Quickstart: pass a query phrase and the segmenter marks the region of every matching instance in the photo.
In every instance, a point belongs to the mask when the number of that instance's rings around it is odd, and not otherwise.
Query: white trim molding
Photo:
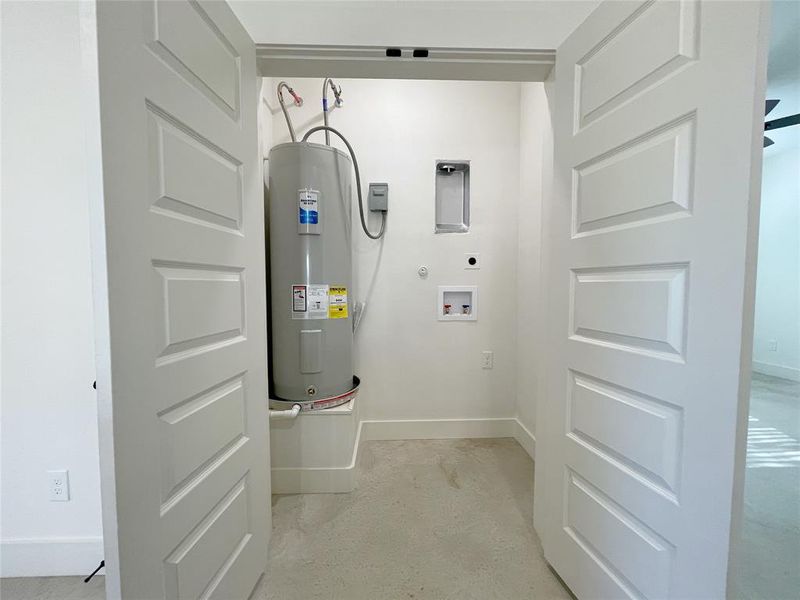
[[[517,441],[527,452],[531,459],[535,461],[535,448],[536,444],[535,435],[518,419],[516,419],[516,429],[514,437]]]
[[[469,438],[515,438],[531,457],[535,460],[535,437],[516,417],[507,418],[402,420],[370,420],[362,421],[361,440],[462,439]]]
[[[342,46],[257,44],[256,51],[259,74],[264,77],[290,75],[297,77],[325,77],[334,72],[340,78],[467,80],[496,81],[545,81],[555,62],[555,50],[426,48],[427,57],[413,57],[415,48],[400,47],[401,57],[387,57],[387,48],[382,46]]]
[[[0,540],[0,577],[70,576],[87,575],[95,569],[103,558],[104,554],[102,537],[77,537],[73,538],[14,538]]]
[[[516,429],[516,418],[440,419],[412,420],[368,420],[362,421],[362,440],[407,440],[440,439],[488,438],[514,437]]]
[[[762,374],[785,379],[792,381],[800,382],[800,368],[792,367],[757,361],[753,361],[752,366],[752,371]]]

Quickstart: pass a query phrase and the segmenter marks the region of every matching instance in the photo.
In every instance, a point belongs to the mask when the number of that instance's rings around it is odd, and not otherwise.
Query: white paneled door
[[[102,189],[93,205],[95,292],[98,326],[98,391],[100,400],[104,517],[108,595],[112,598],[148,599],[247,598],[266,567],[270,504],[266,372],[264,229],[256,124],[257,95],[254,45],[225,2],[172,1],[100,2],[85,11],[84,55],[98,59],[93,76],[95,103],[99,94],[102,153]]]
[[[547,386],[538,413],[535,524],[542,537],[546,558],[579,598],[711,599],[725,597],[738,433],[748,378],[739,366],[750,357],[753,241],[751,218],[757,211],[764,91],[766,2],[603,2],[558,50],[550,101],[553,112],[555,156],[553,196],[546,228],[549,277]]]

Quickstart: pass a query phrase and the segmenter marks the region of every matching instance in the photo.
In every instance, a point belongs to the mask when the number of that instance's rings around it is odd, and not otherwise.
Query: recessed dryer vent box
[[[478,313],[478,290],[477,286],[439,286],[437,308],[438,320],[443,321],[476,321]]]
[[[444,160],[436,160],[435,197],[435,216],[436,220],[435,233],[464,233],[469,231],[470,217],[470,212],[469,208],[470,200],[469,184],[470,180],[470,161],[458,160],[454,161]]]

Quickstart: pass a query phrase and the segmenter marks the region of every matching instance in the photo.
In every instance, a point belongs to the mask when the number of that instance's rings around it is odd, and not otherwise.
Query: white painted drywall
[[[518,362],[516,386],[517,410],[518,419],[531,434],[535,432],[536,404],[543,391],[543,379],[541,369],[545,321],[542,261],[542,228],[543,169],[546,137],[550,126],[548,109],[543,83],[522,83],[520,98],[520,177],[517,294],[517,358]]]
[[[800,381],[800,126],[768,133],[776,144],[765,149],[762,178],[762,189],[757,278],[753,360],[755,371]],[[790,98],[788,89],[783,91],[781,104],[767,118],[773,118],[800,112],[800,93]],[[770,94],[780,92],[772,88]]]
[[[400,46],[406,48],[421,47],[553,49],[598,5],[599,0],[456,1],[334,0],[291,0],[260,2],[249,0],[231,0],[230,4],[256,43],[269,44]]]
[[[259,142],[262,156],[265,160],[269,153],[270,148],[274,145],[273,138],[273,113],[280,108],[269,103],[275,101],[275,96],[273,88],[277,82],[273,82],[272,78],[265,77],[261,79],[260,97],[258,108],[258,116]]]
[[[758,257],[753,359],[754,370],[768,374],[800,381],[800,125],[771,131],[767,135],[776,143],[764,150]],[[767,98],[781,100],[766,118],[771,119],[800,113],[800,38],[797,34],[800,23],[800,4],[793,1],[775,1],[773,5],[771,45],[769,59]]]
[[[78,2],[2,2],[2,317],[2,459],[0,545],[2,576],[84,574],[93,571],[102,557],[96,402],[92,385],[94,373],[91,287],[84,131],[81,119],[81,89]],[[69,469],[72,499],[68,502],[48,502],[47,469]]]
[[[412,81],[341,80],[346,104],[331,114],[331,125],[344,132],[357,152],[364,188],[370,181],[390,183],[388,226],[384,244],[368,240],[362,233],[354,210],[357,299],[367,299],[368,305],[356,338],[356,372],[362,376],[362,419],[451,419],[512,417],[516,415],[518,194],[520,185],[519,166],[520,84],[508,83]],[[434,234],[435,159],[471,159],[471,231],[466,234]],[[480,312],[478,322],[442,322],[437,320],[437,285],[479,285]],[[290,83],[305,99],[304,107],[290,109],[297,132],[304,132],[321,121],[321,79],[289,79]],[[280,112],[276,108],[273,119],[275,144],[288,141],[288,132]],[[479,251],[483,268],[477,271],[464,270],[465,253]],[[481,370],[481,350],[494,350],[494,369]],[[422,280],[416,272],[421,265],[429,267],[430,275]],[[370,218],[372,231],[378,229],[378,219]],[[312,139],[322,141],[322,133]],[[539,224],[530,223],[533,232]]]

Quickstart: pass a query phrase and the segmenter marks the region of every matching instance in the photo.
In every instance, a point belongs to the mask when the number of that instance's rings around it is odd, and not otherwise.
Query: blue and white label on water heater
[[[299,224],[306,225],[316,225],[319,221],[319,209],[318,202],[319,192],[308,189],[298,190]]]
[[[298,190],[298,234],[321,234],[321,225],[319,211],[319,191],[308,188]]]

